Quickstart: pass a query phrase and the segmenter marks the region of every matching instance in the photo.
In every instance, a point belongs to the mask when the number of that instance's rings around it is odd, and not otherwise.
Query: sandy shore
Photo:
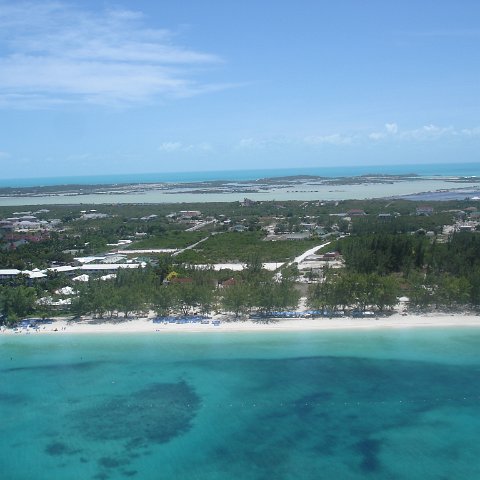
[[[153,323],[152,318],[143,318],[109,321],[102,321],[90,319],[83,319],[79,321],[70,321],[66,319],[57,320],[36,330],[30,328],[6,329],[2,328],[0,335],[82,334],[133,333],[147,333],[160,334],[164,333],[248,332],[253,332],[338,330],[397,329],[439,327],[480,327],[480,316],[469,314],[450,314],[434,313],[419,315],[413,314],[403,315],[396,313],[387,317],[365,318],[349,318],[293,319],[272,321],[268,323],[260,323],[249,320],[245,321],[228,321],[228,317],[221,315],[215,316],[215,320],[220,320],[220,325],[208,324],[173,324]]]

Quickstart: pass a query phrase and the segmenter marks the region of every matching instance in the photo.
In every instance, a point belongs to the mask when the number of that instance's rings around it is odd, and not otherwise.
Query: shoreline
[[[175,333],[207,333],[218,332],[225,333],[286,332],[301,332],[338,330],[361,331],[383,329],[443,328],[462,327],[480,327],[480,316],[471,314],[448,314],[444,313],[410,314],[404,316],[398,312],[386,317],[364,318],[350,318],[282,319],[274,320],[268,323],[261,323],[250,320],[228,321],[225,316],[215,316],[212,320],[220,320],[220,325],[214,325],[211,319],[209,324],[175,324],[153,323],[153,317],[144,317],[135,319],[112,322],[99,322],[93,319],[85,319],[73,322],[66,319],[55,320],[53,323],[45,325],[36,330],[32,328],[1,329],[0,336],[46,335],[85,334],[125,334],[148,333],[156,334]]]
[[[337,201],[353,199],[400,198],[425,194],[430,195],[450,193],[460,199],[476,195],[480,190],[480,180],[472,177],[467,183],[463,177],[440,176],[398,177],[380,178],[366,177],[353,183],[343,178],[335,182],[331,179],[316,180],[300,179],[291,180],[283,179],[274,179],[270,182],[266,181],[261,184],[257,182],[238,182],[227,181],[223,183],[213,182],[207,185],[200,182],[185,190],[185,185],[175,184],[167,187],[156,184],[143,184],[133,185],[126,189],[112,185],[110,190],[100,190],[94,186],[87,190],[75,190],[67,191],[27,193],[22,191],[8,195],[4,192],[0,194],[0,206],[4,207],[38,205],[125,204],[158,204],[228,202],[243,201],[245,197],[255,201],[312,201],[320,199],[324,201]]]

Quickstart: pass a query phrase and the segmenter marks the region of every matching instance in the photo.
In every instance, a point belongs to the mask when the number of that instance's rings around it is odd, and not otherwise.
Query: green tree
[[[445,308],[457,306],[462,306],[468,303],[470,299],[470,284],[466,278],[462,277],[457,277],[447,274],[437,276],[436,281],[436,286],[433,297],[436,307],[443,307]]]
[[[223,288],[221,292],[220,301],[221,306],[225,311],[234,313],[235,317],[236,318],[249,312],[251,300],[251,291],[250,287],[247,283],[239,281],[233,285]]]
[[[2,286],[0,290],[0,309],[5,318],[5,322],[10,325],[16,322],[20,318],[24,317],[31,314],[35,311],[36,301],[36,293],[34,288],[23,286],[12,287],[6,286]]]
[[[70,310],[71,314],[75,317],[80,317],[87,314],[91,313],[91,309],[89,299],[89,289],[88,285],[82,283],[76,286],[77,295],[73,296],[71,301]]]
[[[173,296],[173,304],[175,309],[185,315],[189,314],[191,310],[200,309],[203,313],[207,313],[211,310],[213,303],[213,289],[207,285],[199,285],[193,282],[171,285]]]
[[[376,306],[380,312],[382,312],[387,309],[391,309],[396,305],[398,301],[397,299],[399,292],[397,279],[392,276],[383,277],[375,274],[368,277],[369,291],[369,303]]]
[[[156,286],[153,292],[152,305],[157,314],[157,315],[164,316],[170,314],[173,307],[174,306],[173,289],[171,286],[161,284]]]
[[[409,299],[409,306],[425,310],[431,303],[432,299],[432,287],[426,275],[416,271],[410,273],[407,279],[407,291]]]

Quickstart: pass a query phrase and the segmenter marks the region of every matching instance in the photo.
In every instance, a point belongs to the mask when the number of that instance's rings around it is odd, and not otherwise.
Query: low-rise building
[[[243,207],[251,207],[255,205],[256,205],[257,202],[253,200],[246,198],[244,198],[243,202],[240,202],[240,205]]]
[[[352,209],[347,212],[347,216],[351,217],[356,216],[365,216],[366,214],[364,210],[360,209]]]
[[[429,216],[433,214],[434,212],[433,206],[425,205],[424,206],[420,206],[416,208],[416,215],[419,216]]]
[[[286,240],[304,240],[310,238],[311,235],[310,232],[299,232],[297,233],[289,233],[282,235],[281,239]]]
[[[88,275],[93,274],[99,274],[116,273],[120,269],[134,269],[141,268],[145,266],[145,264],[129,263],[123,264],[86,264],[79,267],[77,270]]]
[[[200,217],[202,212],[193,210],[191,211],[180,211],[180,218],[183,219],[191,219],[195,217]]]

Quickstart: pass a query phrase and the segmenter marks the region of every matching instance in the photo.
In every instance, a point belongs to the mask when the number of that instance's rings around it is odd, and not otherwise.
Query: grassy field
[[[196,231],[190,232],[181,231],[175,230],[177,231],[170,231],[163,234],[154,236],[134,242],[127,249],[145,249],[168,248],[176,248],[181,249],[193,244],[206,237],[208,233]]]
[[[228,262],[245,262],[257,257],[266,262],[281,262],[294,257],[320,243],[318,239],[314,240],[282,241],[263,241],[264,234],[260,232],[228,232],[221,234],[213,235],[206,241],[201,243],[197,248],[186,251],[176,257],[177,261],[192,263],[213,263]]]

